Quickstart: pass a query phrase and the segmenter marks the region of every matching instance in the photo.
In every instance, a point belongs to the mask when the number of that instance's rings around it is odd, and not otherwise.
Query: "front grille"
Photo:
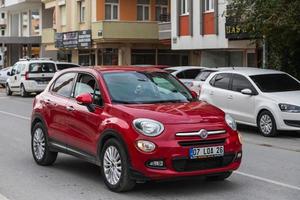
[[[183,158],[175,159],[172,161],[174,169],[179,172],[186,172],[200,170],[204,170],[218,168],[225,167],[227,166],[234,161],[235,155],[233,154],[227,154],[229,155],[225,155],[222,157],[207,158],[201,159],[191,159]]]
[[[298,127],[300,128],[300,121],[294,120],[284,120],[285,124],[289,126]]]
[[[191,146],[206,145],[224,144],[225,143],[225,139],[213,139],[211,140],[206,140],[190,141],[183,141],[177,142],[180,144],[178,145],[185,146]]]

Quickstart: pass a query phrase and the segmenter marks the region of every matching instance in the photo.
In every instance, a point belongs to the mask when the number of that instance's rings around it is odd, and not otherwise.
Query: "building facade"
[[[42,0],[46,9],[53,13],[52,17],[53,23],[51,27],[44,27],[42,42],[47,52],[57,52],[57,59],[68,61],[84,65],[130,65],[149,64],[172,65],[179,65],[184,62],[185,52],[178,51],[172,52],[169,45],[160,42],[159,38],[158,25],[160,21],[170,20],[170,6],[171,0],[73,0]],[[177,59],[182,57],[183,59]]]
[[[42,51],[41,46],[41,32],[43,23],[47,22],[47,18],[43,19],[42,14],[44,11],[43,6],[40,0],[2,0],[0,3],[0,16],[1,14],[0,23],[0,35],[1,53],[3,57],[3,65],[8,66],[12,65],[16,62],[21,58],[26,56],[31,57],[39,57]]]
[[[256,45],[249,41],[246,34],[239,28],[237,24],[229,22],[232,21],[226,17],[226,10],[228,7],[228,0],[173,0],[171,6],[171,44],[173,50],[185,50],[190,52],[190,65],[199,65],[209,67],[249,66],[250,67],[256,67],[258,58],[257,54]]]

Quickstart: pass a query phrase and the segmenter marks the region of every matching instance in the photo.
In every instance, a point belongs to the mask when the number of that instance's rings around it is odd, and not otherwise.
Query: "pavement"
[[[216,200],[223,200],[227,199],[236,200],[255,200],[259,199],[266,200],[295,200],[300,198],[300,133],[293,132],[289,133],[283,133],[277,138],[264,138],[257,133],[257,129],[245,126],[239,126],[239,130],[242,134],[244,139],[243,149],[244,153],[243,161],[240,169],[224,182],[206,182],[202,179],[185,180],[173,182],[151,182],[138,185],[133,191],[120,194],[110,192],[105,186],[98,167],[73,157],[60,154],[55,164],[50,167],[41,167],[36,165],[32,157],[30,147],[30,117],[33,97],[23,98],[18,96],[6,97],[0,88],[0,200],[54,200],[114,200],[118,199],[127,200],[154,199],[169,200],[191,200],[195,199]]]

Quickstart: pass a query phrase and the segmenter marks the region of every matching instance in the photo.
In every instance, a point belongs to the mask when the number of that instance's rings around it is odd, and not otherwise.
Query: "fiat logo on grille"
[[[202,139],[206,139],[208,137],[208,133],[207,130],[203,129],[199,131],[199,135]]]

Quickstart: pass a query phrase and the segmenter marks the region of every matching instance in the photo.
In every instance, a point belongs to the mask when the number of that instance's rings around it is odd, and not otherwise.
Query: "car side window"
[[[201,71],[201,69],[188,69],[190,70],[186,70],[185,73],[185,79],[194,79],[198,76]]]
[[[52,92],[56,93],[58,95],[66,97],[70,97],[74,81],[76,74],[74,73],[67,73],[62,75],[58,78],[57,78],[52,88]]]
[[[181,71],[183,72],[180,72],[175,76],[179,79],[185,79],[185,71]]]
[[[223,74],[217,74],[214,78],[213,77],[214,81],[212,85],[217,88],[225,89],[229,89],[229,85],[231,77],[231,74],[225,73]]]
[[[251,89],[252,91],[254,90],[253,86],[248,79],[241,75],[234,74],[232,78],[232,88],[231,88],[233,91],[240,92],[244,89]]]
[[[12,77],[14,75],[16,75],[18,66],[18,64],[15,64],[12,69],[11,73]]]
[[[100,90],[97,82],[93,76],[86,74],[79,74],[77,79],[72,97],[76,97],[84,93],[88,93],[92,95],[93,97],[93,102],[95,105],[102,106],[103,104],[103,102]]]

